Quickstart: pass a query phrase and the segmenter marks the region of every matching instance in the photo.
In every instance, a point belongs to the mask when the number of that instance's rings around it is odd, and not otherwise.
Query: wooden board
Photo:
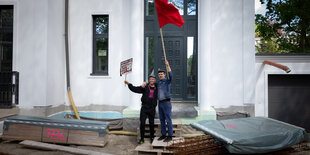
[[[92,150],[87,150],[76,148],[69,147],[65,146],[63,146],[52,144],[45,143],[33,141],[27,140],[23,141],[19,144],[26,146],[27,147],[41,149],[45,150],[60,151],[66,152],[74,154],[92,155],[103,155],[106,153],[91,151]]]
[[[163,140],[159,141],[158,138],[160,137],[155,137],[152,144],[152,147],[155,148],[161,147],[164,148],[173,144],[173,142],[184,142],[184,138],[182,137],[173,137],[173,140],[173,141],[172,141],[168,142],[164,142]]]
[[[106,142],[107,134],[103,137],[99,136],[99,133],[94,131],[76,130],[71,129],[57,128],[42,126],[35,125],[15,124],[10,124],[8,128],[8,130],[4,130],[3,133],[2,139],[5,140],[29,140],[47,142],[54,143],[67,144],[88,145],[97,146],[101,146],[101,147],[105,146]]]
[[[3,133],[2,139],[5,140],[23,140],[27,139],[28,140],[41,141],[42,131],[42,127],[40,126],[27,125],[21,124],[11,124],[8,130],[4,130]]]
[[[152,145],[149,143],[151,142],[145,141],[146,142],[142,144],[137,146],[135,149],[135,151],[137,151],[139,153],[145,152],[152,153],[162,154],[163,153],[167,154],[168,153],[173,153],[169,151],[165,151],[164,149],[157,148],[159,149],[153,149]]]
[[[104,147],[107,141],[106,139],[108,135],[107,135],[104,137],[100,137],[98,132],[91,131],[73,130],[69,130],[68,143],[69,144],[87,145],[101,146]]]
[[[67,141],[68,137],[68,129],[55,128],[47,127],[43,127],[42,140],[43,142],[60,143],[66,144],[68,140]]]
[[[182,120],[180,119],[172,119],[173,132],[173,136],[180,137],[181,137],[183,133],[182,130]],[[159,119],[155,119],[154,126],[154,132],[155,130],[154,136],[161,136],[161,130],[160,121]],[[150,136],[150,131],[149,127],[148,120],[146,121],[145,132],[145,137],[149,138]],[[141,129],[137,128],[137,140],[138,142],[141,138],[140,134],[140,130]],[[166,126],[166,130],[168,131],[168,129]]]

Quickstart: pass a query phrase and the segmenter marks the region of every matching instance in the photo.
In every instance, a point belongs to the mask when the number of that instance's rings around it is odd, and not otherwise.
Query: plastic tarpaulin
[[[309,138],[305,130],[305,129],[273,119],[262,117],[249,117],[247,118],[242,118],[226,120],[204,120],[197,123],[190,124],[195,128],[203,131],[207,134],[211,135],[220,141],[224,142],[227,150],[231,153],[245,154],[258,153],[265,153],[274,151],[282,149],[299,143],[303,141],[309,141]]]
[[[10,125],[13,124],[25,124],[29,125],[46,126],[60,128],[73,129],[77,130],[94,131],[99,133],[99,136],[103,137],[106,134],[109,124],[108,122],[97,121],[87,120],[83,120],[63,119],[58,119],[45,117],[41,117],[27,116],[18,115],[16,116],[12,116],[5,119],[3,128],[4,130],[8,130]]]

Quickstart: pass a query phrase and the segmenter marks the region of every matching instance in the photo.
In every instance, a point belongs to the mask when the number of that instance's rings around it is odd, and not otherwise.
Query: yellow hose
[[[76,119],[80,119],[80,117],[76,108],[75,104],[73,100],[72,95],[70,90],[68,90],[68,95],[70,100],[71,106],[72,104],[72,109],[74,110],[75,116],[78,118]]]
[[[136,132],[124,131],[110,131],[107,133],[112,134],[124,135],[137,136],[137,133]]]

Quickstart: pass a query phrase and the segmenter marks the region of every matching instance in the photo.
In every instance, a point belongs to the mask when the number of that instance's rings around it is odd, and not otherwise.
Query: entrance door
[[[184,44],[183,37],[164,37],[164,41],[166,52],[167,59],[169,62],[170,66],[173,70],[173,79],[171,85],[171,94],[172,98],[179,100],[183,98],[183,94],[182,90],[185,86],[182,78],[184,77],[184,68],[185,66],[180,62],[183,62],[184,58],[183,54],[183,46]],[[158,41],[158,45],[157,46],[158,50],[156,50],[155,55],[155,68],[158,68],[165,69],[164,59],[162,46],[162,42]],[[158,40],[162,40],[159,36]]]
[[[184,24],[182,27],[178,27],[172,24],[168,24],[162,27],[163,32],[166,55],[173,73],[173,78],[171,88],[171,95],[173,100],[186,100],[197,101],[198,96],[197,93],[197,48],[198,43],[197,34],[198,29],[197,6],[197,0],[168,0],[177,7],[184,20]],[[154,0],[145,0],[144,32],[145,38],[145,80],[147,80],[148,75],[153,74],[157,75],[158,68],[165,69],[164,58],[158,21],[157,17],[156,8],[154,4]]]

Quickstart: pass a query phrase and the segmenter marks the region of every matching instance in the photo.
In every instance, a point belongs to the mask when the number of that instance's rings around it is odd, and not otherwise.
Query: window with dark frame
[[[12,71],[13,50],[13,5],[0,5],[0,70],[1,72],[6,71]]]
[[[93,15],[93,67],[91,75],[97,76],[95,75],[104,76],[108,76],[108,57],[109,53],[108,49],[109,36],[108,38],[109,28],[109,15]]]

